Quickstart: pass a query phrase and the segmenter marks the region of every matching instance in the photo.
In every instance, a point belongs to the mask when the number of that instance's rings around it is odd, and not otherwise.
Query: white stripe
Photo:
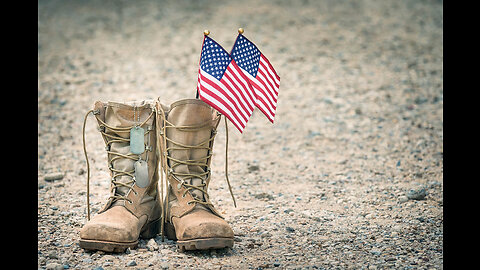
[[[221,109],[230,116],[230,118],[235,124],[237,128],[241,128],[242,132],[244,128],[244,126],[240,124],[239,124],[235,117],[233,116],[231,111],[226,108],[223,104],[213,97],[204,92],[200,90],[200,95],[204,98],[215,104],[217,107]]]
[[[225,81],[235,92],[242,103],[249,114],[250,115],[251,115],[251,111],[253,111],[254,105],[253,101],[251,100],[247,94],[245,88],[241,87],[239,83],[236,83],[234,87],[233,83],[234,79],[232,75],[228,69],[227,70],[224,75]],[[245,95],[245,99],[242,98],[242,92],[244,97]],[[247,101],[250,105],[246,104]],[[249,109],[251,105],[252,109]]]
[[[248,87],[249,85],[250,84],[243,79],[243,76],[240,75],[236,69],[237,68],[232,68],[233,73],[235,73],[236,77],[238,77],[241,82],[243,82],[246,87],[249,88],[246,90],[253,90]],[[249,91],[251,94],[251,96],[255,97],[255,93],[251,91]],[[242,68],[238,66],[239,67],[242,72],[243,70]],[[246,73],[244,72],[243,72],[244,74]]]
[[[268,91],[262,83],[257,79],[252,77],[253,82],[254,82],[266,93],[266,97],[268,98],[268,103],[271,104],[276,107],[276,101],[274,101],[272,95],[271,97],[270,91]],[[267,99],[265,99],[266,100],[267,102]]]
[[[260,103],[260,99],[264,101],[265,101],[265,102],[270,109],[270,110],[265,111],[268,113],[270,112],[274,114],[275,114],[275,109],[273,109],[271,105],[265,97],[262,92],[257,90],[257,91],[259,98],[259,102],[258,100],[257,105],[259,105],[265,108],[265,106],[261,101]]]
[[[257,105],[258,106],[262,108],[263,109],[262,114],[264,110],[265,111],[267,118],[271,119],[273,122],[274,116],[271,115],[269,111],[264,105],[262,102],[258,102]]]
[[[244,127],[247,123],[236,109],[234,105],[219,91],[209,84],[200,78],[201,84],[206,88],[217,95],[218,96],[226,103],[230,106],[232,110],[238,117],[243,124]],[[201,74],[206,77],[221,88],[228,93],[229,91],[225,87],[225,86],[220,83],[216,83],[219,81],[207,73],[201,70]],[[248,116],[247,119],[248,121]]]
[[[238,108],[244,117],[248,121],[249,118],[251,114],[249,114],[243,110],[243,109],[240,105],[237,98],[231,92],[231,91],[226,88],[226,86],[221,82],[217,83],[215,82],[219,81],[209,74],[201,70],[201,74],[209,79],[209,80],[213,81],[224,90],[227,94],[236,104]],[[238,116],[241,118],[241,115]]]
[[[278,85],[280,85],[280,81],[278,80],[275,72],[271,70],[269,65],[268,62],[264,61],[262,57],[260,57],[260,60],[265,66],[268,70],[270,74],[271,73],[272,74],[275,81],[275,83],[276,81]]]
[[[270,76],[266,75],[264,76],[262,77],[264,77],[268,80],[276,92],[278,92],[279,87],[277,87],[275,83],[272,80]],[[260,69],[264,74],[268,74],[268,71],[263,68],[264,67],[260,65],[259,67],[259,71]],[[274,96],[276,96],[275,91],[273,91]]]
[[[262,92],[253,87],[255,89],[255,93],[260,97],[268,104],[271,109],[271,111],[275,112],[275,109],[271,106],[275,106],[276,108],[276,102],[270,99],[268,99],[264,96]],[[253,81],[258,85],[265,91],[267,91],[261,83],[247,72],[245,70],[245,73],[249,79]],[[259,103],[258,101],[257,104]],[[271,105],[272,104],[274,105]]]
[[[257,72],[257,77],[259,77],[265,81],[265,83],[262,83],[262,84],[266,90],[270,95],[272,101],[276,102],[277,98],[276,97],[275,99],[276,95],[274,91],[266,81],[265,77],[262,74],[258,73]],[[261,82],[257,79],[260,84]]]
[[[242,100],[243,103],[248,110],[250,106],[251,108],[252,106],[252,111],[255,106],[254,104],[255,100],[253,100],[250,98],[249,97],[250,95],[248,94],[246,89],[240,84],[236,84],[245,97],[245,98],[250,105],[249,107],[247,104],[246,105],[243,99]],[[226,81],[232,89],[238,90],[237,89],[237,87],[234,87],[230,81],[230,80],[234,80],[234,78],[229,69],[227,69],[224,76],[227,75],[229,75],[224,78],[228,79]],[[237,94],[240,95],[239,98],[241,98],[241,96],[237,90]]]

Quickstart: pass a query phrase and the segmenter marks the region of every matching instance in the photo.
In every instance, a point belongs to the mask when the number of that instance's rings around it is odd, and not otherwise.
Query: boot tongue
[[[114,128],[123,128],[133,126],[142,122],[147,118],[151,111],[151,109],[145,107],[146,105],[144,101],[140,102],[120,103],[113,102],[109,102],[105,114],[105,122],[110,126]],[[134,166],[135,160],[121,157],[114,154],[109,154],[109,161],[114,159],[111,163],[112,167],[117,171],[126,172],[130,172],[134,171]],[[130,154],[130,144],[128,141],[124,142],[118,141],[120,142],[114,142],[110,144],[110,151],[116,153],[126,155]],[[130,136],[130,132],[123,130],[116,130],[106,129],[106,133],[109,135],[128,139]],[[120,173],[116,173],[115,182],[128,183],[132,181],[132,177],[125,175],[117,175]],[[115,195],[124,196],[126,195],[130,188],[123,186],[117,186],[115,190]],[[111,205],[119,205],[123,204],[122,200],[117,200]],[[135,111],[135,120],[134,117],[134,109]]]
[[[172,104],[168,117],[168,121],[177,127],[186,126],[199,126],[207,122],[212,120],[212,109],[200,100],[183,100]],[[208,149],[195,149],[175,149],[168,151],[172,158],[184,161],[189,160],[196,160],[196,163],[205,163],[205,166],[191,165],[183,164],[170,160],[170,167],[177,173],[184,173],[197,174],[204,173],[207,165],[207,159],[202,159],[208,155]],[[208,128],[197,130],[183,130],[176,128],[167,128],[167,137],[177,143],[190,146],[197,145],[209,139],[211,135],[212,129]],[[205,182],[199,176],[185,181],[191,185],[198,186]],[[191,192],[193,196],[200,200],[205,201],[203,192],[193,189]],[[178,146],[171,142],[166,142],[169,148]]]

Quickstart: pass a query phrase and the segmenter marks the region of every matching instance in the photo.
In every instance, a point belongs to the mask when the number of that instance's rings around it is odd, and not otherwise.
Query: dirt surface
[[[443,9],[441,1],[190,1],[38,1],[38,268],[47,269],[266,269],[443,269]],[[212,37],[229,51],[236,37],[238,26],[245,29],[245,36],[257,44],[281,77],[277,112],[274,125],[256,109],[242,135],[229,124],[229,176],[238,205],[234,207],[224,178],[225,152],[225,129],[222,122],[215,142],[212,166],[213,174],[209,195],[235,231],[234,248],[212,251],[178,252],[173,241],[162,242],[159,236],[151,240],[141,240],[138,248],[122,253],[85,252],[78,244],[80,229],[86,221],[86,164],[82,147],[82,131],[83,117],[96,101],[128,101],[160,98],[166,105],[183,98],[195,98],[199,57],[204,29],[209,29]],[[92,171],[91,200],[93,216],[108,198],[109,179],[103,142],[93,117],[89,117],[86,128],[87,148]]]

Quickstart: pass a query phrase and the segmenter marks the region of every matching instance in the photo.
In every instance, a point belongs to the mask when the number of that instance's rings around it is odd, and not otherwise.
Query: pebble
[[[164,262],[160,263],[160,268],[163,269],[169,269],[170,267],[170,266],[167,262]]]
[[[46,265],[46,269],[49,270],[63,270],[64,268],[62,264],[57,263],[53,262],[54,263],[49,263]]]
[[[64,173],[60,172],[56,172],[58,173],[51,173],[44,176],[44,180],[48,182],[50,182],[63,179],[64,175]]]
[[[159,247],[155,240],[155,239],[151,238],[153,239],[151,239],[147,242],[146,247],[149,251],[154,251],[159,249]]]
[[[136,266],[137,264],[135,260],[133,260],[129,261],[126,265],[128,267],[132,266]]]
[[[419,188],[415,189],[410,189],[407,193],[406,195],[408,199],[415,200],[424,200],[427,194],[427,192],[425,188]]]

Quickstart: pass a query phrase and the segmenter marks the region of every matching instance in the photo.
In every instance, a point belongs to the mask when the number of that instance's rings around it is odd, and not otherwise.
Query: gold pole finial
[[[239,28],[238,30],[239,34],[243,34],[244,33],[244,29],[243,28]]]
[[[206,36],[210,34],[210,31],[208,30],[204,30],[204,35],[206,35]]]

